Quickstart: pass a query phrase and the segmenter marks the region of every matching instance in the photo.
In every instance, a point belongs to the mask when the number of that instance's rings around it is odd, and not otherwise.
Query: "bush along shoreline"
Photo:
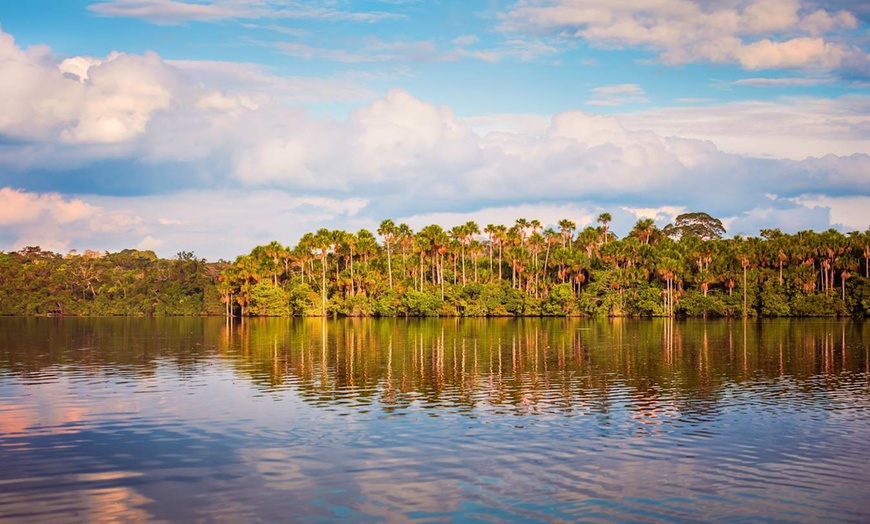
[[[611,215],[602,213],[595,225],[579,230],[568,218],[549,228],[537,221],[521,218],[509,225],[467,223],[447,229],[433,223],[415,232],[406,225],[384,220],[376,231],[351,232],[322,229],[304,235],[294,247],[272,241],[230,261],[209,262],[188,251],[168,260],[151,251],[125,250],[115,253],[88,251],[63,255],[33,247],[0,254],[0,315],[165,316],[174,315],[279,316],[504,316],[763,317],[866,316],[870,313],[870,232],[804,231],[792,234],[765,228],[758,236],[725,238],[722,222],[704,213],[685,213],[661,229],[650,219],[640,219],[624,238],[617,238],[610,229]]]

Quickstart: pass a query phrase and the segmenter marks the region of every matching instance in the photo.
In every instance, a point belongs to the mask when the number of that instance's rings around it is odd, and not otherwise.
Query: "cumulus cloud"
[[[62,139],[75,143],[109,143],[122,142],[138,136],[144,131],[153,113],[167,109],[172,101],[171,83],[172,79],[161,59],[151,52],[140,57],[114,53],[106,61],[88,68],[86,82],[87,90],[76,121],[66,123],[60,134]]]
[[[507,213],[581,219],[604,207],[614,212],[614,226],[628,227],[641,215],[665,219],[668,210],[703,210],[747,228],[769,218],[768,228],[811,223],[827,229],[835,212],[794,199],[807,194],[821,197],[870,196],[869,97],[857,96],[828,100],[806,98],[649,111],[616,117],[569,110],[547,117],[533,115],[459,118],[450,107],[423,101],[404,89],[393,89],[339,119],[315,114],[282,102],[261,87],[272,82],[263,70],[250,65],[191,62],[168,63],[154,54],[56,60],[46,48],[19,49],[8,35],[0,33],[0,77],[14,79],[0,86],[0,135],[14,139],[0,145],[0,183],[9,213],[0,215],[6,246],[36,243],[112,250],[137,245],[158,245],[169,253],[192,249],[206,256],[229,256],[271,239],[289,241],[302,232],[323,227],[371,227],[384,217],[457,220],[470,215],[480,222],[507,221]],[[800,154],[793,160],[756,159],[731,153],[740,140],[773,154],[790,147]],[[597,93],[609,96],[643,96],[638,85],[606,86]],[[75,187],[76,197],[34,192],[43,187]],[[841,154],[805,158],[816,150]]]
[[[664,206],[656,208],[624,207],[622,209],[640,219],[647,218],[655,220],[657,222],[670,222],[677,216],[687,211],[685,207]]]
[[[443,170],[457,169],[474,164],[480,152],[474,135],[464,124],[457,120],[452,110],[444,106],[438,107],[415,98],[406,91],[395,89],[389,92],[386,97],[356,111],[350,117],[348,125],[353,135],[351,139],[353,153],[356,157],[354,164],[358,171],[368,174],[367,180],[383,181],[385,177],[395,178],[408,176],[432,168]]]
[[[7,232],[12,234],[11,244],[5,248],[20,248],[26,245],[37,245],[60,252],[65,251],[70,244],[81,238],[90,238],[93,233],[98,233],[99,225],[126,222],[126,215],[122,213],[107,213],[103,208],[78,198],[67,198],[57,193],[36,193],[5,187],[0,189],[0,224]]]
[[[830,222],[850,230],[857,230],[862,231],[870,229],[870,214],[868,210],[870,206],[870,196],[842,196],[834,197],[822,195],[804,195],[793,200],[801,206],[813,209],[821,209],[830,213]]]
[[[164,240],[147,235],[134,247],[139,250],[156,250],[165,244]]]
[[[815,67],[821,69],[836,69],[843,63],[844,59],[850,52],[842,46],[828,42],[821,38],[807,38],[796,38],[782,42],[771,41],[770,39],[762,39],[743,46],[736,53],[737,59],[745,69],[754,70],[776,68],[788,68]]]
[[[172,101],[171,78],[164,63],[153,53],[137,56],[114,53],[102,61],[84,57],[55,64],[47,53],[40,48],[24,50],[16,46],[11,35],[0,32],[0,76],[6,79],[0,86],[0,133],[12,137],[28,139],[41,139],[54,136],[71,143],[113,143],[126,141],[142,133],[154,112],[168,108]]]
[[[27,192],[6,187],[0,189],[0,225],[7,226],[37,222],[47,220],[63,224],[67,224],[86,219],[97,213],[99,209],[79,199],[65,199],[60,194],[54,193],[41,194]]]
[[[831,154],[846,156],[856,153],[870,154],[870,97],[863,95],[851,95],[837,98],[787,97],[765,101],[752,100],[719,104],[706,104],[678,107],[668,107],[621,115],[621,122],[629,128],[650,130],[665,136],[677,136],[713,141],[720,150],[748,156],[786,158],[797,160]]]
[[[295,197],[284,192],[264,190],[246,191],[213,190],[133,197],[86,195],[70,198],[54,193],[40,193],[2,188],[0,194],[0,225],[8,235],[0,236],[0,250],[16,250],[28,245],[36,245],[58,252],[92,249],[115,251],[127,248],[152,249],[167,257],[183,250],[191,250],[210,259],[227,258],[248,251],[255,245],[277,240],[287,243],[293,242],[307,231],[323,227],[345,228],[349,225],[371,226],[357,216],[368,207],[368,202],[362,198]]]
[[[659,59],[669,65],[701,61],[737,63],[747,69],[783,68],[844,69],[865,74],[869,71],[870,58],[860,45],[846,43],[848,32],[858,26],[858,19],[847,10],[831,11],[814,8],[812,4],[798,0],[741,0],[711,3],[694,0],[669,0],[647,3],[603,3],[592,0],[523,0],[501,15],[501,28],[504,32],[546,34],[581,39],[602,47],[641,47],[656,53]]]

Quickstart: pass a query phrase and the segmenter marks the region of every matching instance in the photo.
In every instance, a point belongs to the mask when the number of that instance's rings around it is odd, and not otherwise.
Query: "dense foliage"
[[[126,250],[111,254],[88,251],[80,255],[73,253],[63,256],[33,246],[14,253],[0,253],[0,314],[19,315],[187,315],[222,314],[224,307],[217,292],[218,277],[225,264],[209,264],[190,253],[179,253],[175,260],[160,259],[151,251]]]
[[[794,235],[763,229],[759,237],[721,238],[725,231],[720,221],[704,213],[686,213],[661,230],[651,219],[640,219],[625,238],[619,239],[609,230],[610,214],[600,215],[597,226],[577,232],[575,222],[561,220],[557,230],[520,218],[511,226],[488,224],[482,231],[474,221],[446,230],[435,224],[414,232],[406,225],[383,220],[376,235],[364,229],[356,233],[323,229],[303,236],[293,248],[274,241],[228,263],[207,263],[186,252],[171,260],[159,259],[151,252],[127,250],[113,254],[59,255],[34,248],[0,255],[0,314],[177,315],[308,316],[327,315],[366,316],[526,316],[555,315],[656,316],[865,316],[870,310],[870,232],[803,231]]]

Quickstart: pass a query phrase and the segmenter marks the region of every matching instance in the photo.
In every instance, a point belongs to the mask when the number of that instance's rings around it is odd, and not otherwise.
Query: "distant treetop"
[[[666,226],[662,231],[669,236],[678,238],[687,237],[695,237],[705,240],[721,239],[726,231],[721,221],[703,212],[692,212],[679,215],[675,218],[674,223]]]

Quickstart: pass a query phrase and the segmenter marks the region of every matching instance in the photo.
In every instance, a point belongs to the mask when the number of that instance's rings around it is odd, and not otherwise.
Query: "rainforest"
[[[160,258],[152,251],[131,250],[58,254],[34,246],[0,254],[0,315],[153,316],[348,316],[415,317],[594,316],[662,317],[757,317],[866,316],[870,310],[870,230],[845,234],[833,229],[822,232],[804,231],[792,234],[764,228],[758,236],[724,238],[723,222],[703,212],[684,213],[660,229],[652,219],[640,219],[626,236],[619,238],[610,230],[611,215],[602,212],[596,223],[578,231],[576,223],[566,218],[551,228],[521,217],[511,225],[466,223],[448,229],[432,223],[414,232],[408,225],[384,219],[376,231],[351,232],[324,229],[304,234],[294,247],[272,241],[230,261],[209,262],[183,251],[171,259]]]

